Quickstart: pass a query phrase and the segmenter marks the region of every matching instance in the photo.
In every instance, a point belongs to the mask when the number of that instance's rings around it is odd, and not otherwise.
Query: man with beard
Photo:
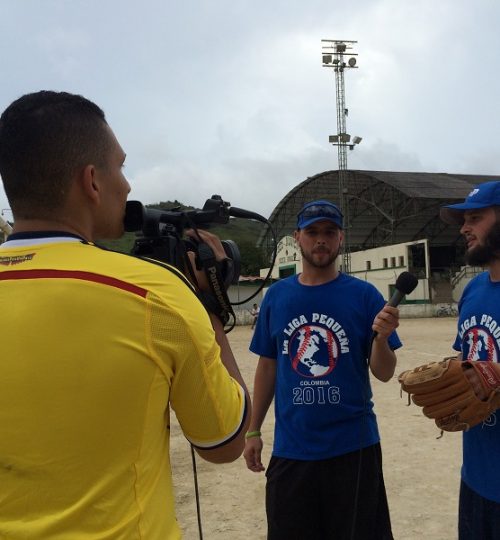
[[[400,315],[397,309],[384,304],[383,297],[371,284],[339,272],[335,265],[344,238],[342,213],[331,201],[319,200],[306,204],[299,213],[294,238],[303,256],[303,272],[275,283],[265,295],[250,350],[260,356],[255,376],[253,412],[244,453],[247,466],[253,472],[263,471],[261,427],[271,402],[275,398],[275,433],[272,457],[267,469],[266,506],[269,540],[323,540],[328,538],[385,540],[393,538],[383,477],[379,435],[373,407],[368,366],[375,377],[385,382],[393,376],[396,364],[395,349],[402,345],[395,331]]]
[[[459,352],[458,358],[463,360],[491,362],[492,372],[496,385],[500,387],[500,222],[500,180],[476,185],[463,203],[445,206],[441,211],[441,218],[447,223],[460,225],[466,244],[466,263],[473,266],[483,266],[488,270],[473,278],[465,288],[459,303],[458,331],[453,348]],[[459,503],[459,540],[499,540],[500,534],[500,411],[496,410],[487,420],[463,433],[463,459]],[[474,368],[465,371],[478,397],[485,400],[486,393]]]

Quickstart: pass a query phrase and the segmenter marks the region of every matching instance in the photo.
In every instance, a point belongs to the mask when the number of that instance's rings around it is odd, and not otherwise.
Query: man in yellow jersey
[[[202,458],[215,463],[230,462],[242,454],[250,407],[249,397],[219,320],[202,307],[192,287],[175,268],[100,249],[93,244],[94,240],[122,236],[125,205],[130,187],[122,172],[125,155],[99,107],[79,95],[43,91],[23,96],[11,104],[0,117],[0,173],[14,217],[14,231],[0,248],[0,317],[1,337],[0,378],[0,538],[12,540],[28,538],[50,540],[87,539],[179,539],[181,534],[175,518],[169,455],[169,411],[172,407],[188,440]],[[202,231],[203,237],[220,260],[226,256],[219,239]],[[199,283],[204,283],[202,272],[196,272]]]

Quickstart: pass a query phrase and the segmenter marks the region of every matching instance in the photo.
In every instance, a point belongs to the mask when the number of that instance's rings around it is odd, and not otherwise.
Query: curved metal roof
[[[343,183],[347,190],[348,208],[343,210],[349,227],[348,233],[350,252],[385,245],[428,238],[432,246],[449,246],[456,243],[460,235],[456,227],[445,224],[439,217],[439,208],[445,204],[462,201],[474,185],[487,181],[500,179],[496,176],[431,173],[350,170],[345,172],[347,180]],[[339,170],[324,172],[308,178],[288,192],[274,209],[269,219],[275,230],[278,239],[293,232],[296,227],[296,216],[305,202],[318,199],[327,199],[338,203],[340,199],[339,188]],[[258,245],[271,243],[269,231],[267,227],[259,237]]]

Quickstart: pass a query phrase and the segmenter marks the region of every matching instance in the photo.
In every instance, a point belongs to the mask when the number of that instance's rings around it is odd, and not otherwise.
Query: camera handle
[[[204,242],[200,242],[197,246],[197,262],[203,270],[210,286],[211,292],[201,291],[198,292],[198,297],[208,311],[213,312],[221,321],[225,328],[232,317],[232,322],[230,327],[226,333],[234,328],[236,318],[234,312],[227,294],[223,276],[221,270],[221,263],[216,260],[214,253],[210,246]]]

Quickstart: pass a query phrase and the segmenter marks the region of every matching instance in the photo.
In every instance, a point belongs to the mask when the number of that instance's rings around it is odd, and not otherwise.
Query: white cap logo
[[[478,190],[480,189],[476,188],[474,189],[469,193],[468,197],[471,197],[475,195],[480,191]]]

